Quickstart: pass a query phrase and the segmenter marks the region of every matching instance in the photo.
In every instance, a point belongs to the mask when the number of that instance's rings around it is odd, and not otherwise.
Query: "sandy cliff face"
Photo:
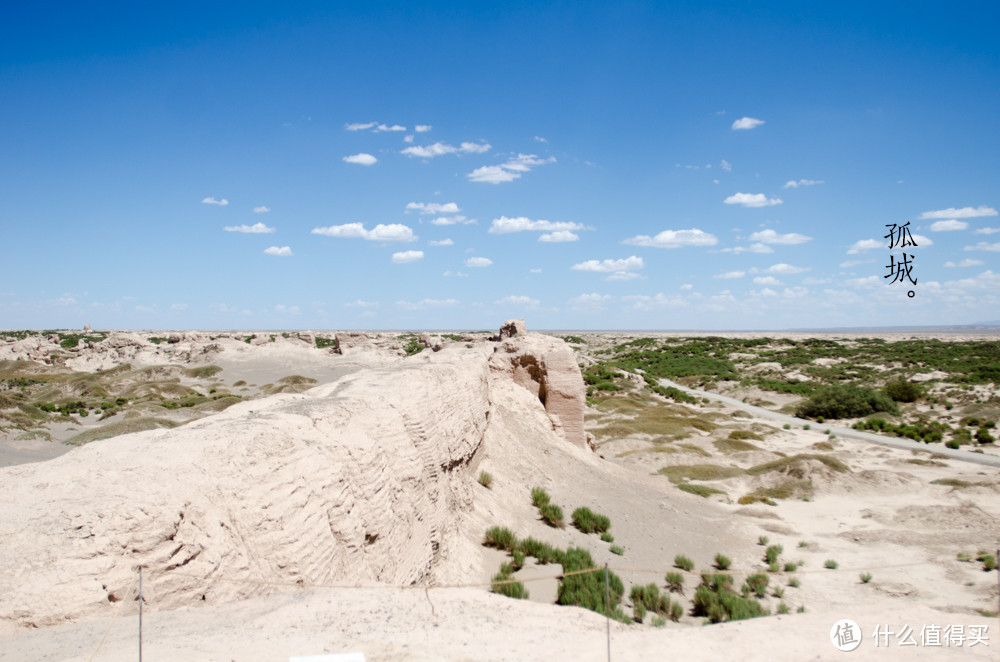
[[[157,430],[96,442],[48,462],[0,469],[0,622],[39,626],[104,612],[125,594],[138,565],[144,566],[144,592],[159,609],[201,602],[225,602],[272,591],[276,585],[386,582],[398,585],[416,582],[432,571],[451,539],[462,549],[455,514],[470,507],[475,477],[471,465],[484,443],[496,406],[536,407],[529,420],[545,421],[542,402],[509,397],[509,377],[523,381],[514,371],[498,370],[491,345],[472,348],[455,347],[401,361],[396,367],[362,371],[302,394],[285,394],[237,405],[220,414],[171,430]],[[555,379],[560,341],[529,336],[506,341],[501,353],[522,363],[542,365],[545,407],[568,400],[570,378]],[[575,434],[574,413],[552,409],[564,432]],[[562,443],[550,430],[539,430],[541,440]]]

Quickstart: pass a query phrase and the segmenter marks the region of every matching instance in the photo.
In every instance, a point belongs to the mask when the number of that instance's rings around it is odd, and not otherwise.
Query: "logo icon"
[[[841,619],[834,624],[830,631],[830,638],[834,647],[841,651],[846,652],[852,651],[858,647],[862,640],[862,631],[859,625],[855,622],[849,619]]]

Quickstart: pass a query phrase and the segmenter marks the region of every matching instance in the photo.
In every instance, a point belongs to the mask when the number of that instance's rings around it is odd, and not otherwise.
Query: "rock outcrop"
[[[508,326],[520,322],[520,330],[497,345],[490,363],[491,368],[496,371],[510,373],[514,382],[532,392],[543,405],[556,430],[571,443],[583,448],[589,447],[587,435],[584,429],[585,387],[581,373],[572,349],[562,340],[541,334],[523,332],[523,320],[513,320],[501,327],[501,337]]]
[[[274,590],[270,584],[387,582],[398,585],[416,582],[429,572],[454,521],[454,509],[469,501],[475,476],[462,474],[483,440],[490,407],[487,360],[483,350],[435,353],[436,361],[358,372],[305,394],[281,395],[234,406],[222,413],[172,430],[149,431],[93,443],[47,462],[0,469],[0,621],[39,626],[101,612],[124,595],[138,565],[144,566],[144,593],[160,608],[237,599]]]

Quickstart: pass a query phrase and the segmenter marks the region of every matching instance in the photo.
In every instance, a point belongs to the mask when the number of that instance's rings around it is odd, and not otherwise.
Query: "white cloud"
[[[469,219],[462,215],[457,215],[449,217],[441,217],[431,220],[432,225],[445,226],[459,224],[463,224],[465,225],[478,223],[476,219]]]
[[[266,213],[272,210],[266,206],[258,206],[253,208],[253,212],[256,213]]]
[[[492,260],[488,258],[482,257],[473,257],[465,260],[465,266],[470,267],[487,267],[493,264]]]
[[[393,263],[400,264],[418,261],[424,257],[424,252],[417,250],[410,250],[406,251],[398,252],[392,254],[391,260]]]
[[[458,277],[467,277],[468,275],[467,273],[459,272],[452,273],[450,270],[446,270],[442,275],[445,277],[449,277],[453,276]]]
[[[370,302],[358,299],[353,302],[346,303],[343,305],[349,307],[368,308],[376,308],[380,307],[380,302]]]
[[[974,231],[974,234],[991,235],[991,234],[1000,233],[1000,228],[984,227],[985,228],[980,228]]]
[[[753,282],[758,285],[781,285],[780,281],[772,276],[758,276],[753,279]]]
[[[433,129],[431,125],[416,125],[415,127],[415,131],[419,133],[427,132]]]
[[[532,268],[528,270],[531,273],[542,273],[542,269],[538,268]]]
[[[563,230],[550,233],[542,234],[537,241],[543,242],[558,243],[578,241],[580,236],[572,232]]]
[[[914,241],[914,247],[925,247],[933,245],[934,242],[932,240],[925,236],[914,233],[910,235]]]
[[[713,278],[722,279],[732,279],[741,278],[745,276],[747,272],[740,270],[734,270],[713,276]]]
[[[543,137],[538,136],[534,136],[534,140],[543,143],[547,144],[548,140]]]
[[[758,242],[747,247],[741,246],[721,249],[720,252],[730,252],[735,254],[739,254],[745,252],[757,253],[762,254],[773,253],[774,249],[764,244]]]
[[[755,128],[765,123],[764,121],[749,117],[743,117],[733,122],[731,128],[734,130],[747,130]]]
[[[397,132],[406,131],[406,127],[399,125],[394,125],[378,124],[372,131],[376,133],[381,132]]]
[[[809,268],[800,267],[796,267],[786,263],[778,263],[765,270],[765,273],[784,275],[797,274],[809,271]]]
[[[503,216],[493,220],[488,232],[492,234],[503,234],[526,231],[558,232],[590,229],[582,224],[573,222],[553,222],[546,220],[532,220],[525,217],[510,218]]]
[[[518,156],[500,165],[481,167],[466,175],[470,181],[496,184],[515,180],[521,177],[523,173],[527,172],[539,165],[556,162],[555,156],[547,159],[541,159],[533,154],[518,154]]]
[[[960,208],[951,208],[940,210],[923,212],[919,218],[922,219],[949,219],[982,217],[998,215],[997,209],[981,205],[977,208],[968,207]]]
[[[540,304],[539,300],[531,298],[527,296],[519,296],[511,295],[495,301],[496,304],[511,306],[536,307]]]
[[[451,298],[443,300],[433,299],[424,299],[417,302],[397,301],[396,305],[401,308],[407,310],[418,310],[432,308],[453,307],[459,305],[459,300]]]
[[[647,247],[666,248],[675,248],[685,246],[711,246],[717,244],[718,240],[714,235],[706,233],[699,229],[688,229],[686,230],[665,230],[652,237],[645,235],[640,235],[626,239],[621,243]]]
[[[359,153],[357,154],[343,157],[342,161],[349,163],[367,166],[373,165],[377,162],[377,158],[370,154],[366,153]]]
[[[980,242],[973,246],[965,246],[964,250],[968,251],[975,250],[980,250],[994,252],[1000,252],[1000,242],[991,244],[986,242]]]
[[[738,204],[747,207],[764,207],[782,204],[783,200],[776,198],[767,198],[765,194],[761,193],[756,194],[744,193],[737,193],[728,197],[724,200],[724,204]]]
[[[371,230],[366,230],[362,223],[349,223],[347,224],[314,228],[311,233],[330,237],[345,238],[362,238],[367,240],[388,242],[392,241],[409,242],[417,239],[410,227],[400,224],[378,224]]]
[[[441,240],[433,240],[429,241],[429,246],[450,246],[454,244],[453,240],[449,238]]]
[[[410,135],[406,135],[403,139],[405,143],[412,144],[414,141],[414,137],[411,133]]]
[[[792,180],[788,182],[782,187],[786,189],[791,188],[797,188],[801,186],[811,186],[824,183],[822,180],[801,179],[797,181]]]
[[[265,254],[275,256],[285,257],[292,256],[293,253],[289,246],[279,247],[275,246],[271,246],[263,251]]]
[[[212,205],[225,206],[229,204],[228,200],[224,198],[218,200],[213,197],[206,197],[200,202],[203,204],[208,204]]]
[[[451,154],[471,154],[485,153],[493,147],[487,143],[482,143],[462,142],[459,147],[440,142],[437,142],[429,145],[415,146],[405,148],[401,153],[408,156],[422,158],[433,158],[439,156]]]
[[[881,248],[885,245],[881,241],[873,239],[867,239],[854,242],[847,252],[847,254],[857,254],[869,250]]]
[[[686,291],[690,291],[693,290],[693,284],[687,283],[681,285],[679,289]]]
[[[644,278],[644,277],[637,273],[628,271],[618,271],[611,274],[603,279],[604,281],[621,282]]]
[[[282,304],[278,304],[274,306],[274,312],[282,314],[287,314],[296,315],[300,314],[300,308],[295,305],[287,306]]]
[[[457,204],[453,202],[441,204],[442,203],[425,203],[411,202],[406,205],[406,212],[418,211],[421,215],[443,213],[455,213],[461,211]]]
[[[275,229],[261,222],[251,225],[225,226],[223,231],[256,234],[263,234],[275,232]]]
[[[732,170],[732,166],[731,165],[727,160],[723,159],[720,164],[722,169],[727,172]]]
[[[170,310],[181,311],[185,310],[189,307],[188,304],[184,303],[185,304],[173,304],[170,306]]]
[[[950,219],[952,220],[937,221],[930,225],[930,230],[935,232],[964,230],[968,228],[969,224],[967,222]]]
[[[804,243],[813,239],[813,238],[801,234],[795,233],[780,234],[770,228],[762,231],[753,233],[748,240],[775,245],[794,245]]]
[[[606,273],[637,270],[644,268],[644,262],[641,257],[633,256],[623,259],[590,260],[571,266],[572,270]]]
[[[951,268],[956,267],[968,267],[981,266],[985,263],[981,260],[973,259],[965,259],[958,263],[950,261],[947,262],[942,266]]]
[[[366,130],[376,126],[376,122],[370,122],[368,123],[353,123],[345,125],[345,129],[349,131],[355,131]]]

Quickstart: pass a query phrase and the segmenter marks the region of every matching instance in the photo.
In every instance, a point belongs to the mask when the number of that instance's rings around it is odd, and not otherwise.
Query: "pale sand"
[[[467,544],[455,546],[435,579],[439,583],[486,583],[504,557],[477,544],[486,528],[497,523],[561,546],[587,545],[598,564],[609,563],[629,583],[661,582],[675,554],[687,554],[703,570],[717,551],[732,557],[736,569],[762,570],[760,534],[785,547],[781,560],[806,561],[799,573],[801,588],[785,588],[784,601],[793,609],[804,604],[808,612],[702,627],[703,619],[687,616],[660,629],[611,623],[613,659],[639,658],[783,660],[842,659],[829,640],[830,627],[841,618],[852,618],[866,630],[866,640],[850,659],[923,660],[946,658],[995,659],[1000,642],[997,619],[978,616],[976,609],[997,610],[997,573],[982,573],[980,564],[956,561],[956,553],[992,549],[1000,526],[1000,503],[996,488],[954,489],[929,483],[936,478],[960,478],[975,482],[1000,482],[999,471],[948,459],[930,467],[907,463],[912,453],[838,438],[833,454],[855,470],[848,477],[814,473],[818,493],[812,501],[782,500],[778,506],[739,506],[734,500],[753,486],[746,477],[721,482],[731,497],[702,498],[681,492],[654,471],[666,464],[712,462],[709,458],[642,453],[614,460],[618,446],[601,446],[606,461],[574,448],[534,446],[521,413],[500,411],[507,434],[486,447],[472,474],[485,469],[495,477],[492,491],[475,485],[472,509],[455,513]],[[148,610],[144,617],[144,653],[149,659],[262,660],[326,652],[363,651],[369,660],[606,659],[605,620],[592,612],[534,602],[552,596],[553,583],[527,582],[533,601],[516,601],[489,594],[485,588],[415,590],[375,589],[293,589],[234,603],[166,611]],[[0,660],[87,660],[115,612],[109,608],[105,617],[31,631],[20,630],[0,636]],[[891,638],[889,650],[875,649],[870,630],[877,624],[914,628],[954,623],[989,625],[990,647],[901,647]],[[534,484],[545,487],[568,516],[576,506],[587,505],[609,516],[616,541],[627,550],[622,558],[608,553],[608,546],[571,528],[554,530],[541,523],[527,493]],[[747,466],[776,457],[773,453],[813,452],[810,445],[826,438],[819,431],[783,430],[753,443],[764,450],[746,456]],[[96,660],[134,659],[137,647],[135,603],[128,601]],[[283,358],[291,373],[307,375],[315,357]],[[274,371],[254,375],[249,363],[224,367],[262,384]],[[688,440],[715,453],[707,436]],[[544,566],[524,570],[523,577],[547,574]],[[875,575],[870,585],[857,580],[863,570]],[[838,560],[838,570],[823,569],[825,559]],[[770,424],[763,420],[737,419],[740,424]],[[687,577],[688,599],[698,579]],[[767,597],[765,603],[773,612],[779,600]]]

